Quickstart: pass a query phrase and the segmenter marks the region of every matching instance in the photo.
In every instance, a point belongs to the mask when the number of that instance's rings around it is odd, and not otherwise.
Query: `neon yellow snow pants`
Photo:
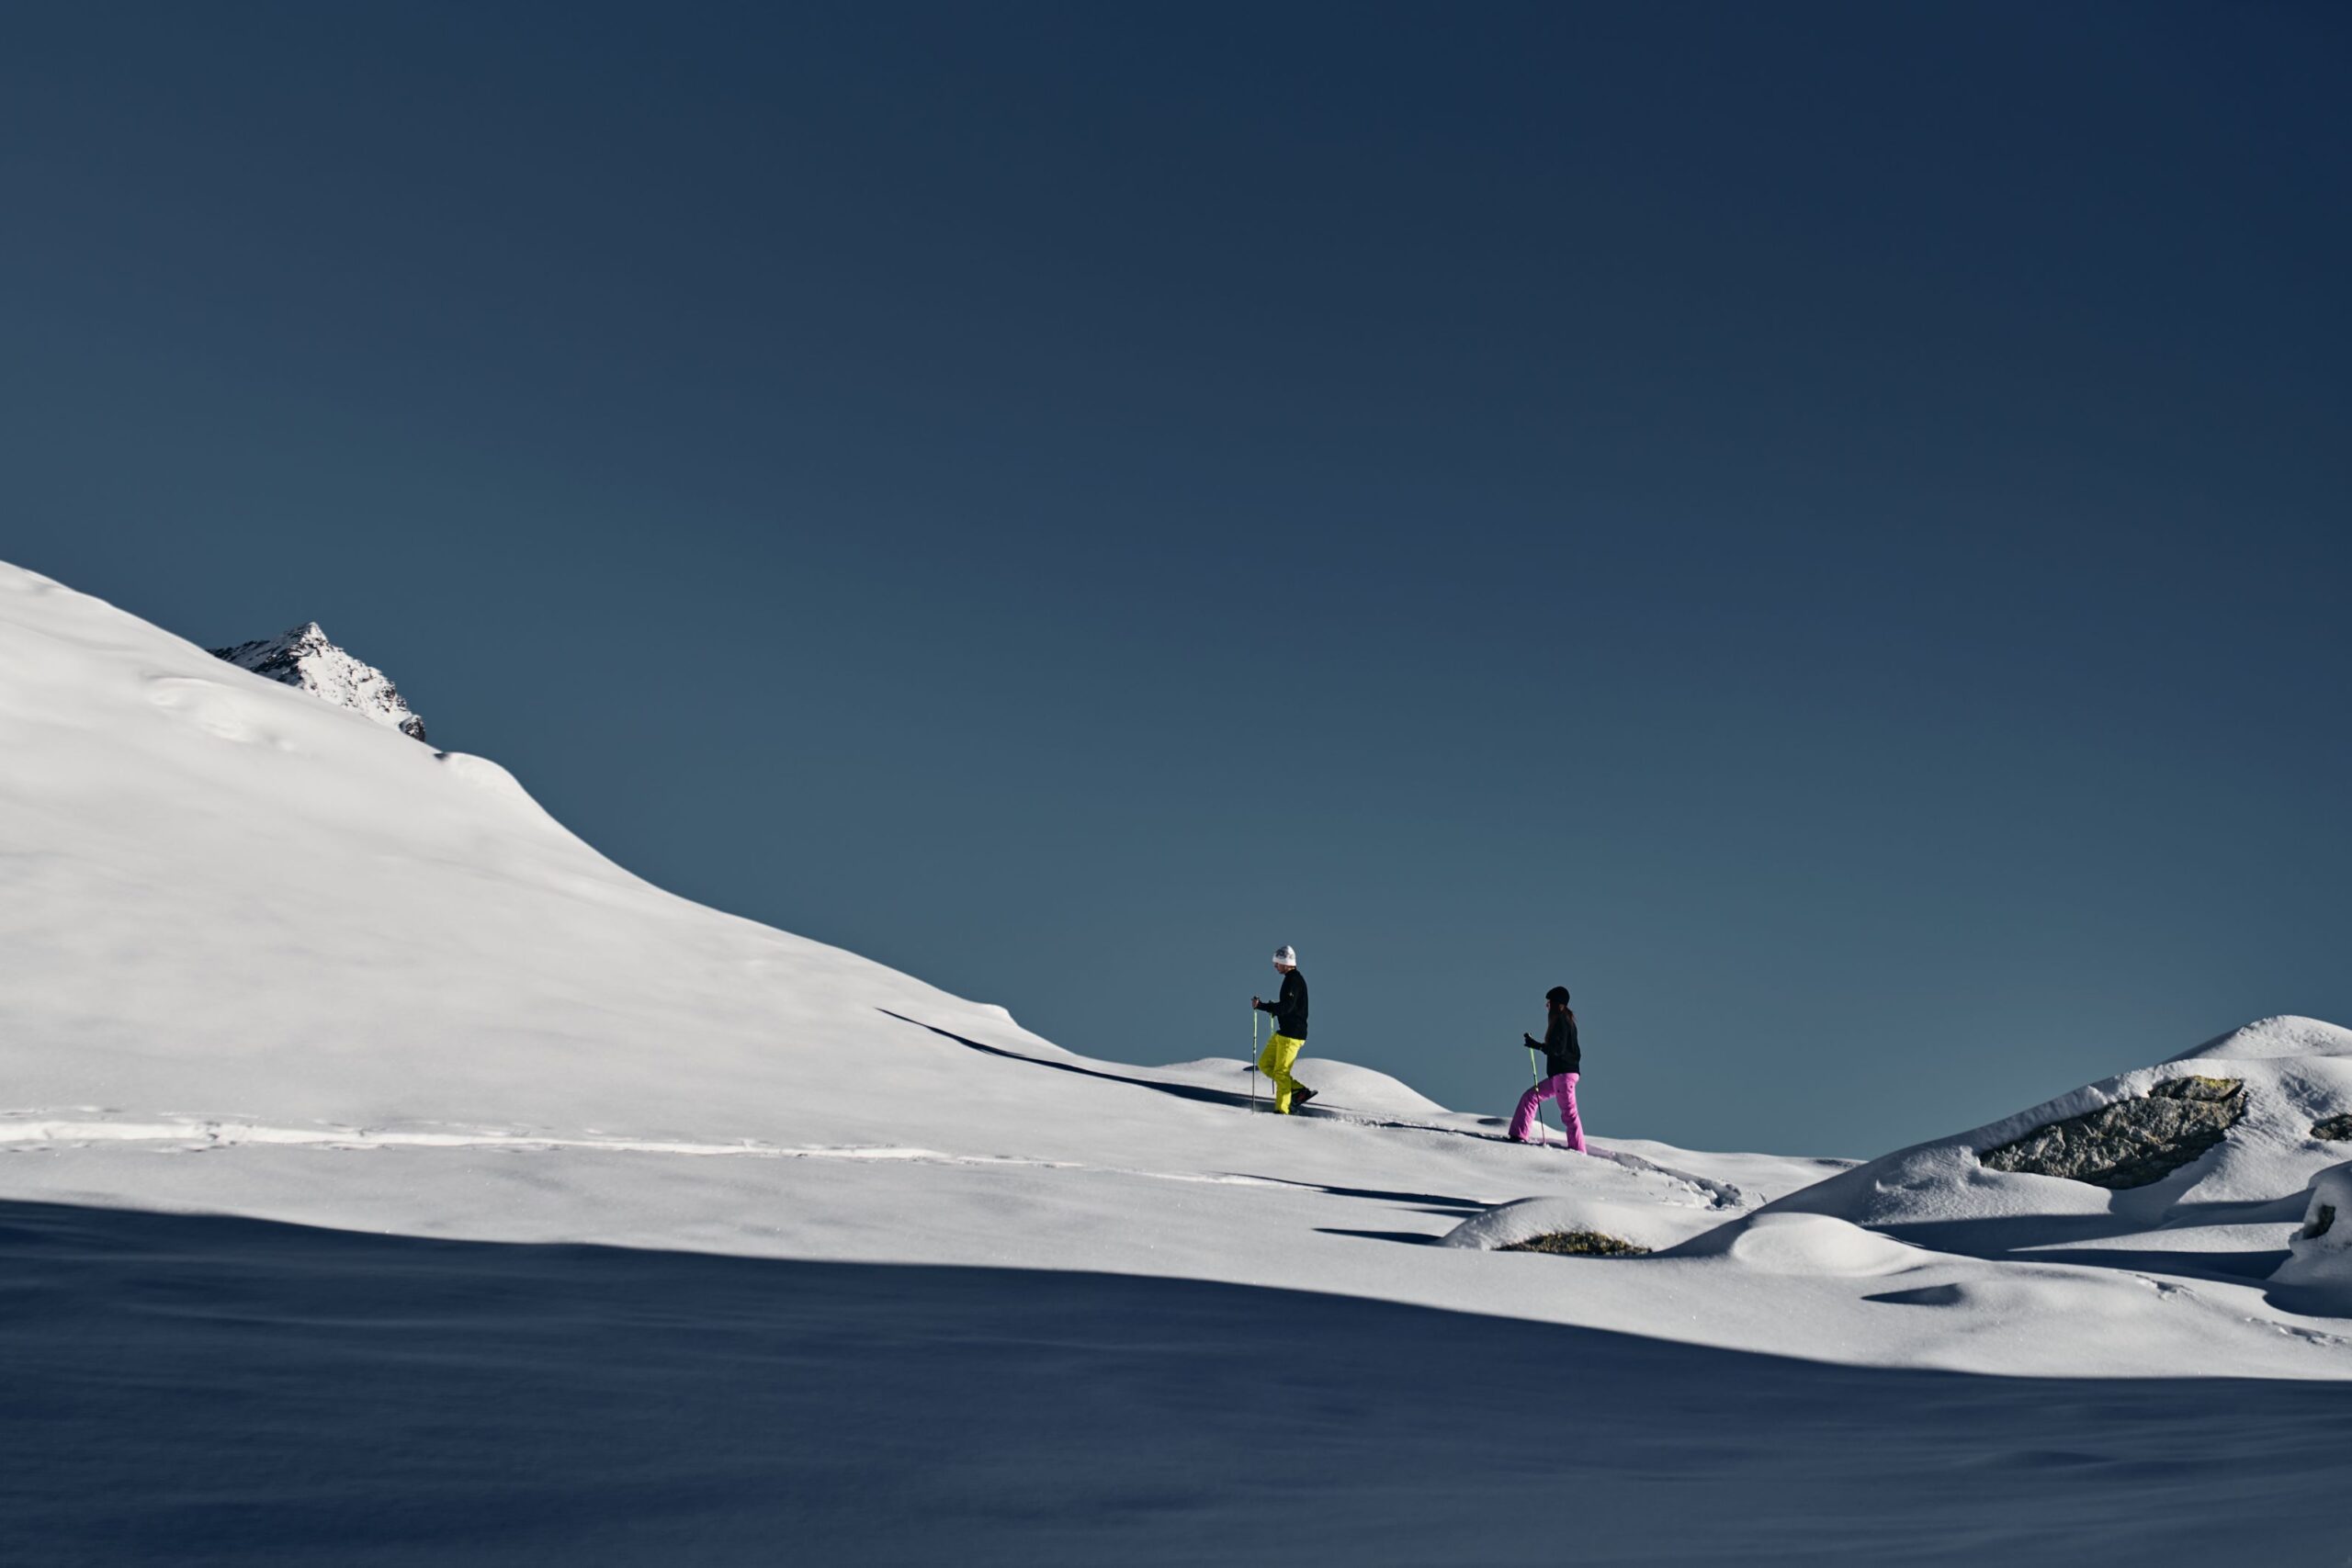
[[[1274,1107],[1279,1113],[1290,1113],[1293,1093],[1297,1085],[1290,1071],[1303,1046],[1303,1041],[1277,1032],[1270,1037],[1258,1060],[1258,1068],[1274,1084]]]

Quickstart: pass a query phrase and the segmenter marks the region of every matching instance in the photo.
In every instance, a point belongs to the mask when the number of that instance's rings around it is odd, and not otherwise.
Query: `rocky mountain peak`
[[[330,702],[347,707],[422,741],[427,740],[424,721],[409,708],[392,682],[383,672],[336,646],[315,620],[297,625],[276,637],[210,650],[217,657],[265,677],[303,690]]]

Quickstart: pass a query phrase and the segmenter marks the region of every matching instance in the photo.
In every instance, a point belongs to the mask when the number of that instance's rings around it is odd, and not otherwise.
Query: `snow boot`
[[[1293,1114],[1296,1113],[1316,1097],[1316,1091],[1301,1084],[1295,1086],[1291,1100],[1291,1110]]]

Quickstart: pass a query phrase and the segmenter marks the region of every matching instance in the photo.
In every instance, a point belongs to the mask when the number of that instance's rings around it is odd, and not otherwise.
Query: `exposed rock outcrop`
[[[2352,1109],[2352,1031],[2307,1017],[2278,1016],[2249,1024],[2177,1055],[2093,1082],[1980,1126],[1898,1149],[1774,1200],[1770,1212],[1825,1213],[1883,1232],[1924,1237],[1965,1250],[1980,1244],[2003,1248],[2040,1220],[2050,1220],[2053,1236],[2081,1234],[2095,1216],[2125,1217],[2154,1229],[2180,1222],[2203,1225],[2228,1209],[2246,1213],[2293,1200],[2319,1172],[2352,1158],[2352,1145],[2315,1137],[2312,1124]],[[2169,1150],[2153,1162],[2140,1163],[2154,1145]]]
[[[1545,1253],[1554,1255],[1622,1257],[1646,1256],[1651,1249],[1597,1231],[1577,1230],[1549,1233],[1496,1248],[1499,1251]]]
[[[2346,1112],[2326,1118],[2313,1124],[2310,1132],[2314,1138],[2326,1141],[2352,1141],[2352,1112]]]
[[[302,690],[355,711],[423,742],[427,740],[424,721],[409,708],[395,685],[382,671],[362,661],[331,642],[317,623],[309,621],[273,637],[211,650],[216,656],[262,676]]]
[[[2157,1083],[2148,1093],[2043,1126],[2012,1143],[1984,1152],[1979,1156],[1984,1168],[2000,1171],[2064,1178],[2111,1190],[2123,1190],[2150,1185],[2214,1147],[2246,1111],[2245,1083],[2239,1078],[2186,1077]]]

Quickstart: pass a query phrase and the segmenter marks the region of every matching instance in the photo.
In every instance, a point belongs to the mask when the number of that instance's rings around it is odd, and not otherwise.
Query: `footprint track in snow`
[[[475,1130],[372,1130],[362,1127],[280,1127],[232,1119],[193,1119],[147,1122],[69,1120],[37,1112],[0,1114],[0,1153],[138,1144],[160,1145],[163,1152],[195,1153],[247,1145],[297,1146],[346,1152],[417,1148],[490,1149],[521,1153],[571,1152],[666,1155],[674,1156],[887,1162],[1079,1171],[1212,1185],[1277,1186],[1281,1183],[1245,1175],[1170,1172],[1007,1156],[962,1155],[904,1145],[773,1145],[748,1140],[722,1143],[616,1138],[585,1138]]]
[[[522,1153],[577,1152],[695,1157],[817,1160],[1074,1171],[1204,1185],[1284,1187],[1286,1182],[1234,1172],[1204,1173],[1166,1171],[1011,1156],[961,1155],[910,1145],[775,1145],[751,1141],[719,1142],[566,1136],[468,1128],[385,1129],[344,1126],[281,1127],[236,1118],[185,1117],[156,1120],[92,1120],[87,1108],[74,1108],[80,1114],[42,1111],[0,1112],[0,1155],[100,1145],[149,1145],[164,1153],[188,1154],[254,1145],[305,1147],[325,1151],[367,1152],[394,1149],[483,1149]],[[1736,1213],[1751,1205],[1737,1187],[1657,1165],[1635,1156],[1595,1148],[1592,1156],[1690,1189],[1711,1207]],[[1325,1111],[1314,1120],[1444,1134],[1449,1129]]]

